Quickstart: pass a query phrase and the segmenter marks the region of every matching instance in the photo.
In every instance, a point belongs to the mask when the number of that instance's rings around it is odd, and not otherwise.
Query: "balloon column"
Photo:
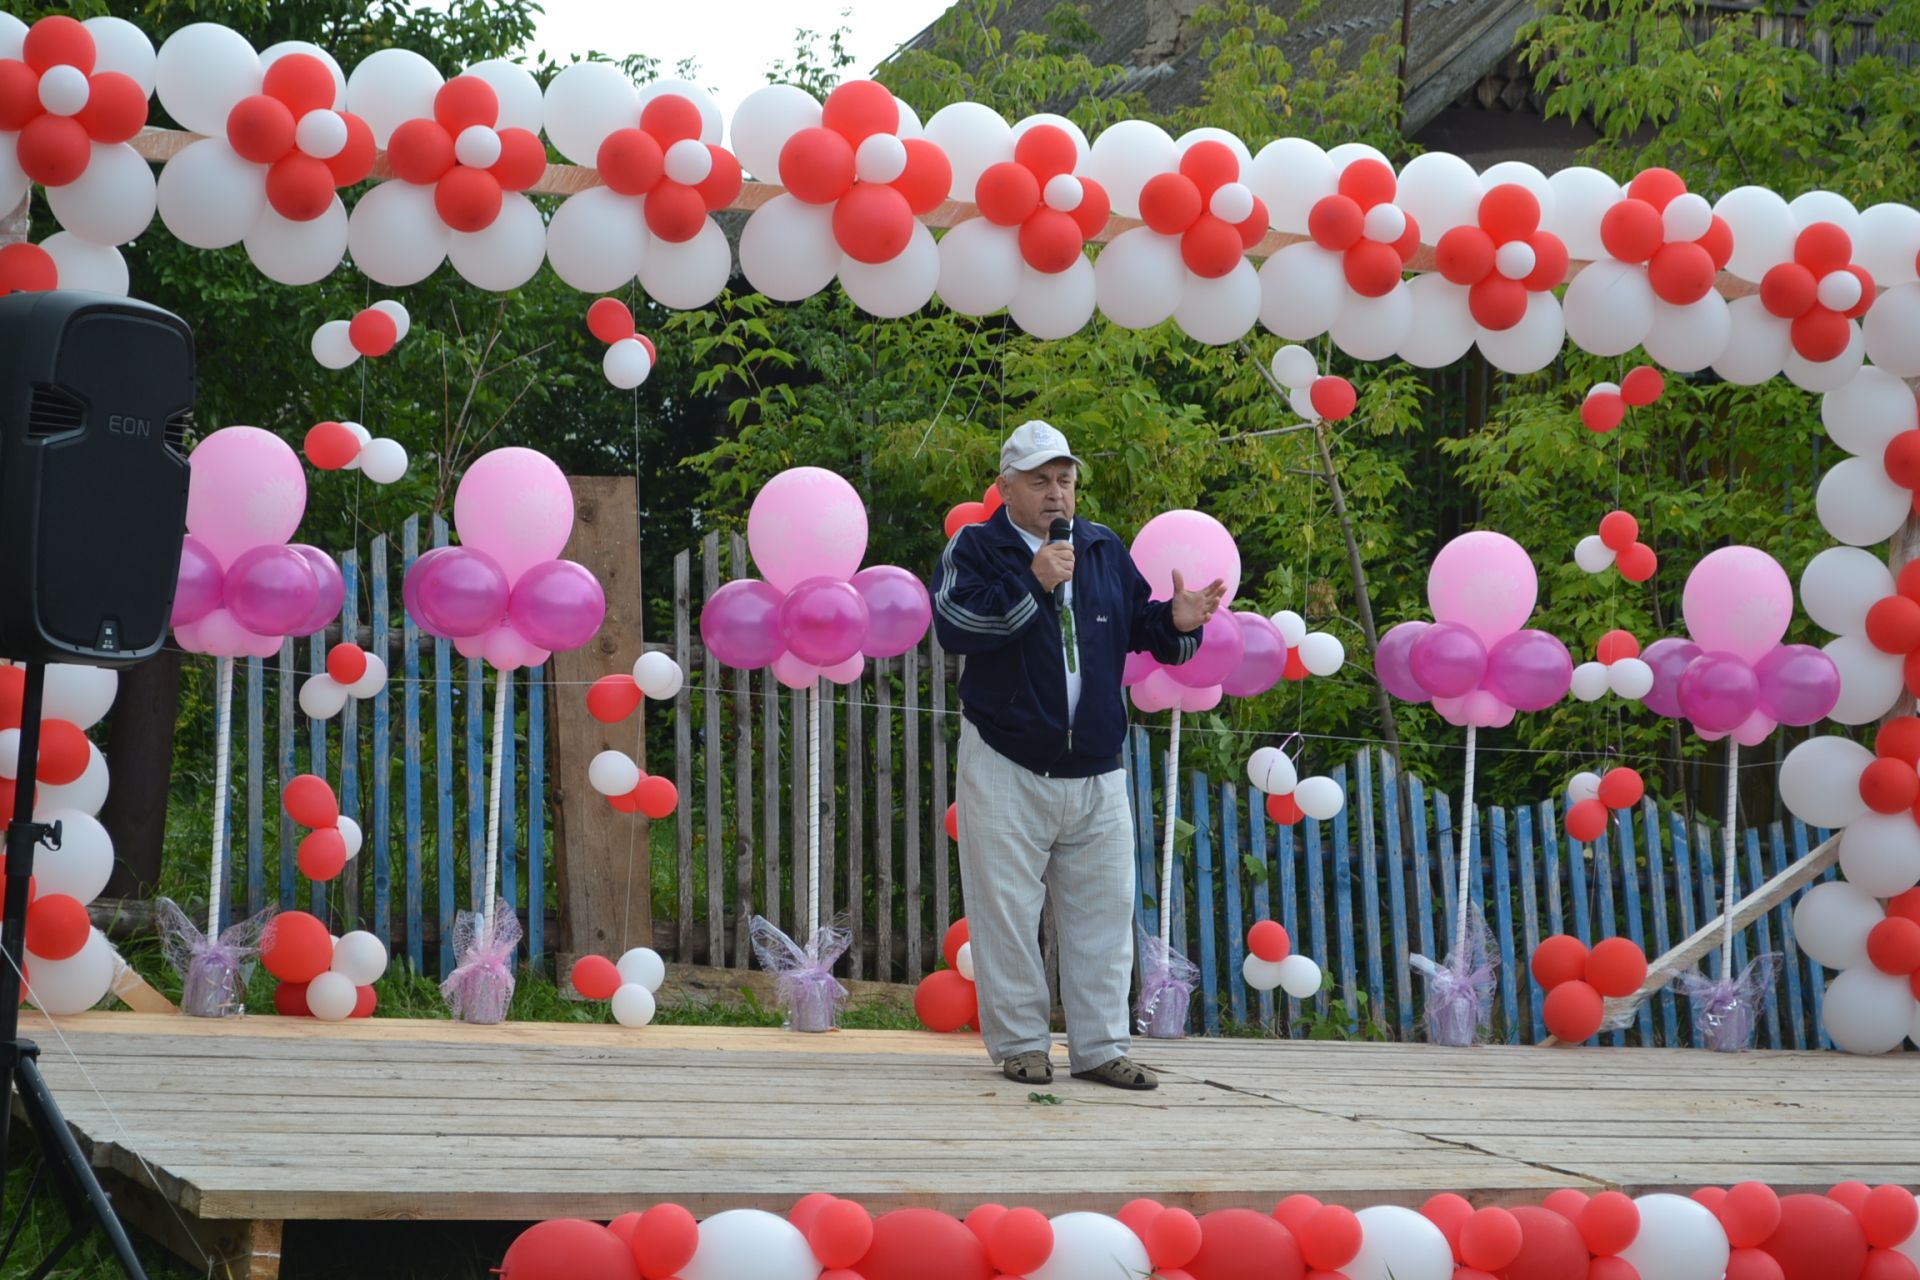
[[[569,980],[576,992],[585,1000],[610,1000],[613,1017],[622,1026],[636,1028],[648,1025],[657,1013],[656,993],[667,976],[663,959],[651,948],[637,947],[625,952],[616,963],[596,954],[580,956],[570,971]]]
[[[962,918],[951,925],[943,938],[943,955],[947,967],[930,972],[916,987],[914,995],[915,1012],[922,1025],[934,1032],[947,1033],[978,1025],[978,1002],[969,930],[966,919]]]
[[[273,996],[276,1013],[284,1017],[312,1017],[329,1023],[371,1016],[378,1003],[373,984],[384,974],[388,960],[386,948],[372,932],[352,931],[335,940],[320,919],[304,911],[283,911],[271,918],[260,937],[259,953],[262,966],[279,981]]]

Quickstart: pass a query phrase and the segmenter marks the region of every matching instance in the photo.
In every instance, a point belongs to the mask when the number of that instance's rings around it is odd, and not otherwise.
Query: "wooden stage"
[[[1758,1179],[1786,1189],[1823,1189],[1840,1179],[1920,1184],[1920,1099],[1913,1056],[1529,1048],[1476,1049],[1262,1040],[1139,1042],[1138,1057],[1164,1072],[1158,1093],[1129,1094],[1069,1079],[1062,1048],[1050,1105],[990,1069],[975,1037],[872,1032],[809,1036],[770,1030],[518,1024],[488,1028],[436,1021],[375,1020],[330,1026],[265,1017],[226,1022],[147,1014],[97,1013],[61,1021],[84,1075],[38,1015],[22,1014],[61,1104],[133,1222],[192,1259],[211,1249],[240,1276],[274,1277],[286,1220],[407,1219],[526,1221],[562,1215],[601,1218],[669,1199],[703,1215],[743,1205],[782,1210],[804,1193],[825,1190],[880,1210],[913,1204],[963,1213],[982,1201],[1111,1211],[1138,1195],[1204,1209],[1272,1204],[1300,1190],[1341,1204],[1418,1203],[1444,1189],[1484,1202],[1536,1202],[1554,1188],[1649,1190]]]

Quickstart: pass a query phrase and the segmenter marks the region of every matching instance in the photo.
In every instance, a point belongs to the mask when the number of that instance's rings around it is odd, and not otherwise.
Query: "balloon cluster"
[[[1381,160],[1365,157],[1354,159],[1338,175],[1336,192],[1318,199],[1308,215],[1308,234],[1321,250],[1339,255],[1346,285],[1361,297],[1378,298],[1400,287],[1404,268],[1421,245],[1420,226],[1394,202],[1398,186],[1392,168]]]
[[[1261,747],[1249,756],[1247,771],[1250,784],[1267,798],[1265,807],[1270,819],[1280,825],[1289,826],[1306,817],[1319,821],[1327,821],[1338,815],[1345,806],[1345,791],[1338,782],[1327,776],[1299,777],[1293,760],[1279,747]]]
[[[310,830],[296,850],[297,865],[302,873],[315,882],[327,882],[338,876],[349,859],[357,855],[363,845],[363,833],[357,822],[341,813],[336,793],[324,778],[307,773],[290,779],[283,788],[282,803],[287,814],[297,824]]]
[[[1320,375],[1317,359],[1307,348],[1292,343],[1278,348],[1272,360],[1271,369],[1275,381],[1289,392],[1289,405],[1305,421],[1340,421],[1350,416],[1357,404],[1357,395],[1351,383],[1345,378]]]
[[[1178,239],[1180,256],[1187,269],[1202,279],[1218,279],[1235,270],[1266,234],[1269,220],[1266,205],[1242,181],[1241,156],[1223,140],[1201,137],[1180,151],[1177,170],[1155,174],[1141,187],[1138,198],[1141,219],[1154,233]]]
[[[1846,230],[1832,222],[1816,222],[1803,227],[1794,238],[1792,261],[1775,264],[1761,279],[1760,297],[1769,314],[1789,322],[1792,347],[1805,360],[1823,363],[1837,358],[1858,338],[1852,323],[1872,306],[1877,287],[1871,274],[1854,262],[1854,243]]]
[[[1916,487],[1920,487],[1920,433],[1920,401],[1907,383],[1882,367],[1865,366],[1844,386],[1822,395],[1821,416],[1828,438],[1848,455],[1825,474],[1816,491],[1816,513],[1823,528],[1838,541],[1853,546],[1868,546],[1891,537],[1914,510]]]
[[[1654,403],[1664,392],[1665,380],[1658,370],[1648,365],[1638,365],[1629,371],[1618,384],[1603,382],[1593,384],[1584,397],[1580,411],[1582,422],[1590,430],[1600,435],[1610,432],[1621,425],[1628,407],[1643,407]]]
[[[1808,617],[1837,637],[1823,649],[1840,673],[1840,693],[1828,715],[1838,723],[1853,725],[1874,723],[1892,710],[1904,691],[1920,687],[1920,603],[1920,566],[1906,566],[1896,580],[1885,562],[1869,552],[1853,547],[1832,547],[1812,557],[1803,573],[1799,587]]]
[[[978,1025],[978,1005],[973,958],[967,920],[963,918],[951,924],[944,936],[942,947],[946,968],[933,971],[920,981],[914,992],[914,1012],[924,1027],[934,1032],[947,1033]],[[957,833],[957,827],[950,824],[950,832]]]
[[[1310,631],[1300,614],[1292,610],[1280,610],[1267,619],[1277,631],[1287,651],[1282,675],[1286,681],[1297,682],[1312,676],[1332,676],[1345,665],[1345,645],[1330,632]],[[1229,693],[1242,696],[1235,688],[1227,688]]]
[[[1270,689],[1283,676],[1287,650],[1275,626],[1257,614],[1229,612],[1241,575],[1240,555],[1232,535],[1214,518],[1196,510],[1180,509],[1156,515],[1137,533],[1129,552],[1157,602],[1172,599],[1174,573],[1179,572],[1187,583],[1197,587],[1217,578],[1227,586],[1220,608],[1204,626],[1199,652],[1185,663],[1167,667],[1145,652],[1128,655],[1121,680],[1137,709],[1147,713],[1176,709],[1189,713],[1212,710],[1233,684],[1234,696],[1249,697]]]
[[[894,657],[912,648],[924,635],[931,618],[931,602],[924,583],[905,569],[884,565],[858,569],[867,543],[867,514],[859,495],[843,477],[819,467],[797,467],[781,472],[766,483],[754,499],[748,519],[748,547],[765,580],[741,579],[725,584],[707,601],[700,618],[701,635],[708,652],[725,665],[740,668],[771,666],[776,678],[788,688],[808,688],[822,677],[846,685],[859,678],[867,658]]]
[[[299,702],[303,712],[313,719],[329,719],[341,711],[349,698],[363,700],[376,697],[387,684],[388,670],[384,659],[349,642],[340,642],[328,651],[324,672],[309,678],[299,689]]]
[[[328,1023],[371,1016],[378,1005],[374,984],[386,972],[388,950],[373,933],[355,930],[335,939],[318,918],[304,911],[281,911],[269,921],[260,941],[260,963],[279,981],[272,995],[276,1013],[284,1017],[311,1017]]]
[[[1606,998],[1623,998],[1634,994],[1646,980],[1649,965],[1644,950],[1630,939],[1618,937],[1604,939],[1589,949],[1581,940],[1570,935],[1556,935],[1543,940],[1531,956],[1530,969],[1536,983],[1546,992],[1542,1011],[1550,1035],[1564,1043],[1577,1045],[1591,1038],[1603,1025]]]
[[[678,245],[694,238],[706,224],[708,214],[726,208],[739,194],[743,184],[740,165],[731,152],[705,139],[707,120],[701,105],[681,93],[665,92],[652,95],[639,107],[638,124],[609,131],[596,149],[596,164],[608,188],[631,201],[632,210],[644,220],[647,230],[661,241]]]
[[[618,723],[638,709],[644,697],[666,702],[678,694],[685,680],[679,665],[665,653],[648,652],[637,659],[631,674],[618,673],[602,677],[589,688],[586,699],[590,716],[604,724]],[[599,752],[589,764],[589,783],[615,810],[626,813],[641,812],[651,819],[665,818],[678,806],[678,792],[672,781],[662,776],[647,775],[631,757],[615,749]]]
[[[1458,225],[1443,232],[1435,249],[1438,272],[1452,284],[1466,288],[1469,313],[1483,329],[1497,332],[1511,329],[1522,321],[1531,302],[1530,295],[1546,294],[1563,282],[1570,258],[1560,237],[1541,229],[1542,210],[1539,199],[1525,185],[1504,183],[1490,189],[1479,199],[1475,223]]]
[[[1012,158],[991,163],[978,177],[973,198],[985,222],[1009,235],[1021,261],[1031,270],[1052,276],[1080,264],[1084,243],[1106,228],[1111,206],[1104,188],[1094,179],[1074,176],[1086,153],[1084,139],[1055,124],[1039,122],[1014,138]]]
[[[651,339],[637,332],[635,319],[628,305],[615,298],[600,298],[588,308],[587,319],[590,332],[608,347],[603,359],[603,372],[609,383],[617,389],[630,390],[644,384],[656,361],[656,348]]]
[[[1412,703],[1430,702],[1448,723],[1493,729],[1510,723],[1516,711],[1539,711],[1562,699],[1571,685],[1572,662],[1565,645],[1547,632],[1520,628],[1534,609],[1538,579],[1526,551],[1504,534],[1475,530],[1452,539],[1437,555],[1428,575],[1427,594],[1435,622],[1401,622],[1382,637],[1375,658],[1375,673],[1391,695]]]
[[[53,234],[38,245],[22,242],[0,246],[0,298],[14,292],[39,292],[62,287],[122,295],[128,293],[127,265],[117,250],[109,246],[90,243],[64,231]]]
[[[666,977],[665,961],[651,948],[637,947],[628,950],[615,962],[596,954],[583,955],[574,963],[569,975],[570,984],[583,999],[610,1001],[613,1018],[622,1026],[635,1028],[649,1025],[657,1011],[656,994]]]
[[[358,470],[373,482],[384,485],[397,482],[405,476],[409,463],[408,454],[402,445],[390,438],[375,438],[359,423],[326,421],[311,427],[304,437],[302,449],[309,462],[317,469],[326,471]]]
[[[485,231],[500,217],[507,192],[523,192],[545,175],[546,150],[536,130],[502,126],[500,97],[486,79],[471,74],[458,76],[439,86],[431,100],[431,115],[411,117],[394,128],[386,145],[387,160],[396,180],[432,189],[434,209],[449,231],[471,234]],[[603,168],[603,179],[611,184],[614,177]]]
[[[1625,811],[1640,803],[1645,793],[1644,780],[1637,770],[1627,766],[1618,766],[1601,775],[1586,771],[1576,774],[1569,784],[1565,829],[1570,838],[1583,843],[1590,843],[1601,838],[1605,831],[1608,811]]]
[[[359,311],[349,320],[328,320],[316,329],[310,343],[315,359],[324,367],[335,370],[348,368],[362,357],[375,358],[387,355],[410,331],[410,315],[402,303],[391,299],[379,301]]]
[[[1658,558],[1651,548],[1639,540],[1640,527],[1637,519],[1627,512],[1615,510],[1602,517],[1597,534],[1584,536],[1575,547],[1574,558],[1579,567],[1590,574],[1604,572],[1607,567],[1617,567],[1623,578],[1632,583],[1642,583],[1650,579],[1658,569]]]
[[[1319,965],[1309,958],[1292,952],[1290,939],[1284,927],[1273,919],[1255,921],[1247,936],[1248,954],[1243,962],[1242,974],[1249,987],[1262,992],[1280,989],[1294,999],[1307,999],[1319,993],[1322,982],[1322,972]]]
[[[201,441],[191,452],[187,520],[171,621],[178,642],[186,651],[230,658],[275,656],[286,636],[306,636],[322,630],[338,615],[344,601],[344,582],[336,562],[315,547],[287,543],[305,511],[306,481],[297,455],[279,436],[251,426],[234,426],[218,430]]]
[[[477,458],[462,478],[455,495],[454,522],[462,544],[428,550],[408,567],[402,588],[406,611],[428,635],[452,640],[463,657],[483,658],[501,672],[544,663],[552,653],[584,646],[598,630],[605,614],[605,592],[589,569],[558,557],[571,536],[574,500],[565,476],[549,458],[533,450],[507,446]]]
[[[1572,672],[1570,690],[1582,702],[1596,701],[1610,691],[1632,702],[1644,698],[1653,685],[1653,669],[1641,658],[1639,641],[1628,631],[1618,629],[1605,633],[1595,645],[1595,660],[1579,664]]]
[[[962,502],[950,509],[943,523],[944,535],[950,540],[966,525],[984,523],[1003,505],[1004,501],[996,483],[989,485],[978,502]]]
[[[1705,198],[1687,191],[1683,179],[1668,169],[1650,168],[1635,176],[1628,185],[1625,198],[1612,205],[1601,220],[1600,235],[1608,254],[1620,263],[1644,264],[1649,286],[1658,300],[1678,308],[1701,301],[1713,288],[1715,278],[1732,257],[1734,238],[1726,220],[1717,216]]]

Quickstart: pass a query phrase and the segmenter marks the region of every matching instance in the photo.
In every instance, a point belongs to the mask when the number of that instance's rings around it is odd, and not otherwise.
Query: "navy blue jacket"
[[[1053,777],[1091,777],[1118,769],[1127,723],[1121,680],[1127,653],[1144,650],[1168,665],[1187,661],[1199,650],[1200,632],[1182,634],[1173,625],[1170,602],[1151,602],[1149,586],[1112,530],[1082,518],[1074,521],[1073,609],[1082,684],[1073,726],[1067,724],[1066,674],[1059,618],[1051,596],[1030,570],[1034,555],[1002,507],[986,522],[963,527],[944,549],[934,580],[934,623],[940,643],[949,652],[967,655],[960,691],[964,713],[990,747],[1031,771]]]

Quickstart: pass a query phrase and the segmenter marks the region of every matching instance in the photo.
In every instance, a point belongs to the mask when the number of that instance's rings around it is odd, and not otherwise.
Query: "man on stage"
[[[1190,660],[1226,589],[1220,580],[1190,592],[1176,571],[1173,599],[1155,603],[1121,539],[1104,526],[1074,518],[1080,463],[1060,431],[1037,419],[1023,424],[1003,443],[998,488],[1005,505],[984,523],[963,527],[947,545],[934,580],[935,627],[945,649],[966,656],[957,791],[960,862],[983,1034],[990,1055],[1008,1078],[1027,1085],[1051,1082],[1048,992],[1038,934],[1041,906],[1052,895],[1072,1075],[1121,1088],[1156,1089],[1157,1077],[1129,1059],[1128,994],[1133,965],[1134,862],[1130,813],[1119,759],[1128,721],[1120,682],[1127,653],[1145,650],[1167,665]]]

